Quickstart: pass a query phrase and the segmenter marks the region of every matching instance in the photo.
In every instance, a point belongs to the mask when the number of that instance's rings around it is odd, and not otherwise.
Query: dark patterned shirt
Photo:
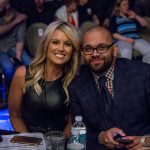
[[[114,65],[112,65],[105,74],[106,80],[105,85],[110,93],[113,98],[114,96],[113,81],[114,79]],[[94,73],[93,73],[95,81],[98,87],[99,90],[99,85],[98,81],[100,77],[101,76],[99,76]]]

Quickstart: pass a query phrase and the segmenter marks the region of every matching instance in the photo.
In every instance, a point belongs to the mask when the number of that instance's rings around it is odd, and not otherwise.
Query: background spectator
[[[94,14],[97,14],[99,18],[100,22],[100,26],[101,25],[108,27],[109,25],[109,21],[112,11],[114,7],[114,5],[116,1],[117,0],[90,0],[90,2],[94,11],[95,11]]]
[[[79,3],[77,8],[78,12],[79,16],[78,14],[79,20],[79,26],[81,26],[84,22],[88,21],[92,21],[94,23],[98,25],[100,24],[98,16],[95,14],[94,15],[94,11],[91,5],[90,4],[89,0],[79,0]]]
[[[25,8],[25,13],[28,17],[27,22],[27,27],[28,27],[32,24],[38,22],[44,23],[48,25],[50,23],[54,20],[55,9],[52,4],[51,2],[46,2],[46,0],[32,0],[32,2],[29,6]]]
[[[0,67],[2,67],[4,73],[8,80],[11,81],[14,72],[15,66],[13,65],[21,65],[22,63],[26,65],[30,64],[31,60],[30,56],[27,53],[24,49],[24,42],[26,26],[25,22],[27,18],[24,14],[22,14],[18,13],[15,9],[13,9],[9,0],[0,0]]]
[[[114,38],[118,40],[117,43],[118,46],[120,50],[121,57],[127,58],[130,59],[132,58],[132,54],[133,48],[137,49],[143,56],[143,62],[145,62],[150,63],[150,43],[143,39],[141,37],[139,33],[139,25],[142,27],[146,27],[147,25],[147,23],[145,19],[141,17],[131,10],[129,10],[129,1],[127,0],[117,0],[113,13],[113,16],[110,23],[110,29],[112,30]]]
[[[56,19],[59,19],[70,23],[77,28],[79,27],[78,13],[77,8],[77,0],[66,0],[64,5],[58,9],[57,10],[55,14]]]

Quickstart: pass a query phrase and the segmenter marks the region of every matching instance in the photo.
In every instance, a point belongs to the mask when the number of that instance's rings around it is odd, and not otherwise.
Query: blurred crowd
[[[31,25],[35,23],[42,23],[47,25],[55,20],[62,20],[70,23],[75,26],[77,30],[81,33],[84,28],[82,28],[85,22],[89,22],[93,25],[98,25],[103,26],[107,28],[110,28],[113,33],[114,37],[118,40],[123,40],[128,42],[124,44],[130,49],[134,48],[129,45],[137,40],[134,39],[139,39],[138,35],[135,37],[129,37],[124,34],[118,37],[119,36],[114,33],[121,34],[116,28],[116,24],[119,28],[119,24],[115,22],[116,17],[123,17],[119,14],[115,14],[114,12],[117,8],[122,6],[117,6],[117,0],[71,0],[23,0],[25,1],[19,0],[0,0],[0,67],[2,68],[3,72],[10,83],[13,76],[15,69],[19,66],[23,64],[25,65],[29,65],[33,57],[29,51],[26,42],[26,32]],[[140,28],[144,27],[148,24],[143,20],[142,24],[134,16],[141,16],[141,18],[145,17],[150,17],[150,13],[149,9],[150,5],[150,0],[129,0],[127,6],[126,11],[131,10],[129,19],[134,19],[138,26],[135,30],[137,35]],[[150,45],[146,42],[147,46],[145,46],[146,51],[139,50],[145,57],[143,61],[150,63],[149,56],[149,49],[146,48]],[[132,55],[132,51],[125,53],[120,52],[121,57],[125,57],[131,59]],[[129,16],[129,13],[124,12],[124,16]],[[119,47],[125,47],[121,45],[123,44],[118,43]],[[43,31],[39,31],[41,35],[43,34]],[[138,47],[137,45],[136,49],[144,49]],[[146,44],[142,42],[143,46]]]

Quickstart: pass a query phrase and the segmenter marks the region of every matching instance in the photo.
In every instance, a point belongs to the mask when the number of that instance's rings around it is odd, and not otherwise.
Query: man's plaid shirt
[[[113,98],[114,96],[113,82],[114,78],[114,66],[113,64],[105,74],[106,80],[105,85],[112,96]],[[97,75],[93,73],[95,80],[96,84],[97,84],[99,90],[99,85],[98,81],[100,77]]]

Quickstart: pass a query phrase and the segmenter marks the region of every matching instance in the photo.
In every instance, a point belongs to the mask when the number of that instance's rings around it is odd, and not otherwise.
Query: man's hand
[[[27,20],[27,16],[24,14],[17,14],[15,20],[13,21],[17,24],[23,21]]]
[[[121,129],[114,127],[115,128],[110,128],[110,129],[106,131],[102,131],[99,136],[99,140],[101,144],[103,144],[107,147],[111,149],[115,148],[119,148],[124,147],[124,145],[119,143],[114,140],[114,136],[116,136],[118,134],[122,135],[120,136],[125,136],[125,134]]]
[[[18,58],[14,57],[13,56],[12,61],[15,65],[20,65],[18,66],[24,65],[22,63]]]
[[[126,139],[133,140],[133,143],[126,146],[127,149],[130,150],[136,150],[143,149],[144,148],[141,142],[140,142],[142,137],[140,136],[126,136]]]

